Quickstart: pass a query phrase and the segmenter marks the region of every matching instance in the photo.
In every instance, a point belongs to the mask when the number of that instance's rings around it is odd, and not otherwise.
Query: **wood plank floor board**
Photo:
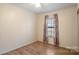
[[[79,53],[76,52],[76,51],[64,48],[54,46],[54,45],[49,44],[45,44],[41,42],[38,41],[33,43],[20,48],[13,51],[11,51],[7,53],[3,54],[4,55],[74,55],[79,54]]]

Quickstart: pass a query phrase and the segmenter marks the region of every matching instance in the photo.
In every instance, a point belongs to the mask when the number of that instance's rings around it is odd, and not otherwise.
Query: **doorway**
[[[43,39],[44,43],[47,43],[55,45],[55,46],[59,46],[59,37],[58,24],[58,16],[59,15],[55,14],[52,16],[46,15],[45,17],[44,30],[44,41]]]

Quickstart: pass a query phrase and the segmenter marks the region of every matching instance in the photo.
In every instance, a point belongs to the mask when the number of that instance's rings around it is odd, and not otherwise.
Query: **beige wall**
[[[44,24],[44,19],[45,15],[52,15],[56,13],[58,14],[59,24],[59,42],[61,47],[64,47],[77,50],[78,48],[78,44],[77,40],[78,42],[77,31],[77,7],[75,6],[71,7],[62,9],[52,12],[40,14],[37,15],[37,37],[36,37],[39,41],[43,41],[43,32],[44,26],[43,28]]]
[[[17,7],[13,5],[4,4],[6,5],[2,4],[0,4],[0,54],[3,53],[7,52],[11,50],[15,49],[28,44],[33,42],[36,41],[35,38],[35,22],[36,16],[33,12],[27,11],[27,10],[20,7]]]
[[[79,8],[79,2],[77,5],[77,8]]]
[[[77,15],[78,23],[78,52],[79,50],[79,14]]]
[[[78,27],[78,52],[79,50],[79,12],[77,15]],[[79,4],[77,4],[77,12],[79,8]]]

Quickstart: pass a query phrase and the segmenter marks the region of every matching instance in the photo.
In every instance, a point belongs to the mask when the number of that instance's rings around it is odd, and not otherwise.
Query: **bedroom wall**
[[[46,13],[38,14],[37,17],[38,21],[37,19],[37,37],[36,37],[39,41],[43,41],[43,37],[44,23],[45,15],[52,15],[56,13],[58,14],[59,24],[59,45],[62,47],[64,47],[76,50],[78,49],[78,41],[77,43],[78,40],[77,31],[78,33],[77,28],[77,7],[75,6],[71,7],[65,8],[58,10],[57,10],[53,12]]]
[[[27,10],[23,8],[15,6],[15,5],[4,4],[0,4],[0,54],[10,51],[23,46],[31,43],[36,41],[35,38],[35,27],[36,15],[34,13]]]
[[[77,17],[78,25],[78,52],[79,50],[79,13],[77,13]],[[79,2],[77,5],[77,12],[79,12]]]

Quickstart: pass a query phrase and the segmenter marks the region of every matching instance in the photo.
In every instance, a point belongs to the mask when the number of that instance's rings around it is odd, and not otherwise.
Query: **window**
[[[44,29],[44,34],[43,39],[44,37],[43,41],[44,39],[44,43],[52,43],[49,41],[53,41],[52,42],[55,46],[59,46],[59,32],[58,27],[59,29],[58,24],[59,24],[58,21],[58,15],[56,14],[52,15],[47,15],[45,16]]]
[[[53,18],[49,18],[49,16],[46,21],[47,27],[47,33],[46,34],[48,35],[46,35],[48,38],[55,37],[55,20]]]

